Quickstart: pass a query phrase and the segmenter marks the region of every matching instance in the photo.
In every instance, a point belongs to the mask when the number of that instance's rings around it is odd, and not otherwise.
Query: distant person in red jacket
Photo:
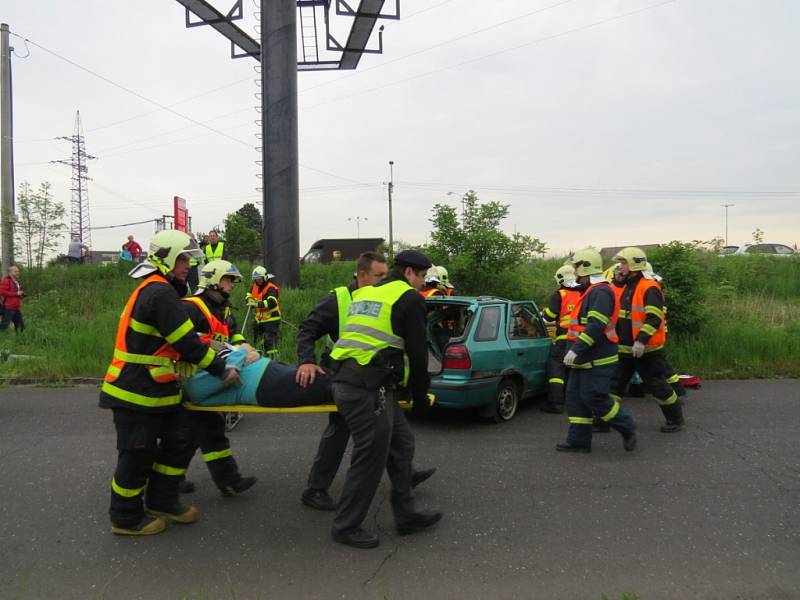
[[[135,262],[140,262],[144,258],[143,254],[143,250],[139,243],[135,241],[134,236],[129,234],[127,243],[122,245],[122,250],[130,253],[131,259]]]
[[[24,324],[21,311],[21,298],[25,295],[19,282],[19,276],[20,272],[17,266],[12,265],[7,270],[7,276],[0,280],[0,306],[2,306],[2,318],[0,321],[0,331],[6,331],[12,322],[16,333],[21,333],[24,328]]]

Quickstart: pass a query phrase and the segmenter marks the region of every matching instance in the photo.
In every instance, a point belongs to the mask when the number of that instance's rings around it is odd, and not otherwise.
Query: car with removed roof
[[[499,423],[513,418],[521,401],[547,390],[547,361],[552,343],[535,301],[530,300],[514,301],[492,296],[471,297],[463,296],[448,297],[434,296],[426,298],[428,318],[429,370],[431,378],[430,392],[436,397],[436,406],[446,409],[473,409]]]
[[[780,257],[795,256],[799,253],[788,245],[776,243],[749,243],[741,245],[731,245],[723,247],[720,252],[721,256],[743,255],[782,256]]]

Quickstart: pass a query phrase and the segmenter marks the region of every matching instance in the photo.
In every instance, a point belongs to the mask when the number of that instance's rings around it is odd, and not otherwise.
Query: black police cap
[[[426,269],[431,268],[432,264],[429,258],[420,252],[413,250],[405,250],[400,252],[395,256],[394,261],[395,264],[403,267],[407,266],[416,269]]]

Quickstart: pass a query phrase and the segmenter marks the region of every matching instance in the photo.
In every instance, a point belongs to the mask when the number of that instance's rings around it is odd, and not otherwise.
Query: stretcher
[[[339,412],[335,404],[313,405],[283,408],[251,405],[196,405],[186,400],[182,403],[186,409],[196,411],[235,413],[320,413]],[[413,401],[399,401],[398,403],[401,408],[405,410],[411,409],[413,405]],[[430,406],[433,406],[435,402],[434,394],[428,393],[427,396]]]

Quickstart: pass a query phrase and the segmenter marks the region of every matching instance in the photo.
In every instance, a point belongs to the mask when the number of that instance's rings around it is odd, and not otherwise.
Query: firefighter
[[[448,273],[447,269],[443,266],[437,266],[438,274],[440,280],[445,288],[446,295],[451,296],[455,295],[455,290],[454,285],[450,282]]]
[[[182,299],[183,305],[203,343],[209,346],[228,343],[238,345],[245,341],[244,336],[239,332],[229,304],[229,296],[236,283],[242,280],[242,275],[232,263],[224,260],[213,260],[202,267],[196,294]],[[225,433],[225,419],[221,413],[200,411],[190,412],[195,427],[196,445],[200,447],[205,462],[214,482],[224,496],[231,496],[244,492],[256,483],[256,477],[243,477],[232,454],[230,442]],[[194,487],[191,481],[183,481],[181,492],[192,492]]]
[[[412,487],[412,464],[414,452],[414,437],[397,403],[397,387],[408,387],[415,410],[428,411],[427,391],[429,384],[424,299],[418,295],[432,262],[418,251],[406,250],[395,255],[392,273],[380,283],[355,290],[342,333],[329,355],[338,369],[333,379],[333,394],[337,407],[347,423],[353,439],[353,455],[333,522],[332,537],[336,542],[359,548],[375,548],[379,543],[378,536],[363,529],[362,524],[379,485],[384,469],[388,471],[392,484],[391,501],[398,533],[403,535],[430,528],[443,517],[439,511],[421,512],[416,511]]]
[[[437,267],[431,267],[428,271],[424,279],[424,287],[419,293],[424,298],[435,296],[447,296],[445,289],[439,277]]]
[[[565,392],[567,369],[563,362],[567,347],[567,330],[571,313],[581,294],[576,288],[577,284],[574,268],[570,265],[564,265],[557,270],[554,277],[559,287],[551,295],[547,306],[543,312],[543,316],[549,321],[556,321],[556,335],[549,354],[547,366],[548,378],[548,397],[541,410],[548,413],[560,414],[564,412]]]
[[[568,328],[568,349],[562,362],[571,369],[567,379],[566,400],[569,422],[569,428],[566,442],[557,444],[556,450],[566,452],[591,452],[593,414],[600,418],[622,434],[624,450],[631,451],[635,449],[637,441],[635,421],[630,413],[609,395],[611,378],[618,360],[616,325],[618,308],[614,295],[603,275],[602,259],[598,251],[593,248],[585,248],[574,253],[572,261],[581,294],[571,313]]]
[[[151,240],[148,259],[129,272],[133,278],[144,278],[125,304],[118,326],[113,357],[101,387],[99,406],[112,409],[117,436],[118,461],[111,484],[110,514],[113,534],[134,536],[156,534],[164,530],[167,521],[192,524],[198,517],[197,508],[181,505],[178,500],[178,481],[185,473],[193,452],[191,425],[188,414],[180,405],[181,395],[174,362],[179,359],[194,364],[221,378],[227,386],[238,382],[238,369],[227,366],[214,350],[201,343],[193,326],[180,305],[179,298],[186,294],[189,258],[199,252],[185,233],[173,229],[157,232]],[[148,503],[146,514],[143,499]]]
[[[248,306],[255,308],[253,335],[253,341],[257,344],[262,343],[265,354],[272,359],[276,359],[278,352],[277,346],[278,334],[281,320],[280,299],[280,289],[273,274],[269,273],[263,266],[256,266],[252,273],[253,286],[246,296]]]
[[[315,344],[317,340],[327,336],[330,344],[320,362],[325,368],[330,366],[329,349],[340,337],[352,299],[351,293],[360,287],[376,284],[387,276],[386,258],[380,253],[369,251],[360,255],[357,264],[356,278],[350,285],[337,287],[324,297],[304,321],[300,324],[297,339],[298,368],[295,382],[304,388],[314,384],[316,378],[326,376],[324,370],[316,364]],[[302,493],[301,500],[305,505],[318,510],[333,511],[336,506],[328,491],[340,466],[350,435],[346,422],[339,412],[331,412],[309,475],[307,488]],[[435,467],[412,472],[412,487],[416,487],[435,473]]]
[[[666,421],[660,428],[660,432],[669,433],[680,431],[684,423],[682,407],[675,392],[666,380],[666,374],[670,369],[665,359],[663,348],[666,340],[663,291],[652,275],[645,276],[647,259],[645,253],[638,247],[626,247],[613,258],[620,263],[620,274],[625,283],[620,299],[620,309],[618,327],[620,360],[617,366],[612,383],[612,397],[619,400],[634,372],[638,372],[643,380],[645,389],[657,399]]]

